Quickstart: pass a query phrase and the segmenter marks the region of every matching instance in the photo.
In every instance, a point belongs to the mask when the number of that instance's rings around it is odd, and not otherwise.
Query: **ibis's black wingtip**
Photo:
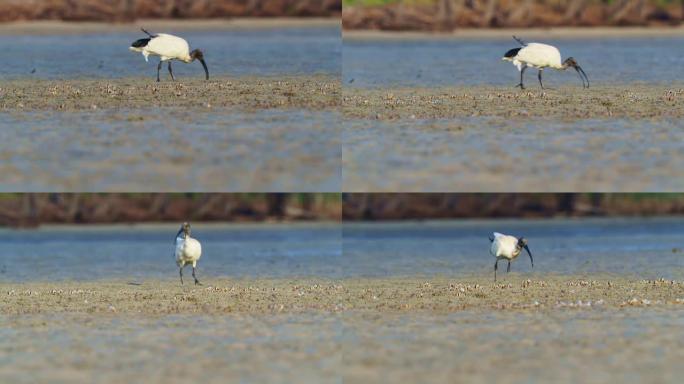
[[[137,40],[131,44],[132,47],[137,48],[141,48],[147,46],[147,45],[151,39],[149,38],[144,38],[146,39],[141,39]]]
[[[513,48],[506,52],[504,55],[505,58],[511,58],[515,57],[522,48]]]

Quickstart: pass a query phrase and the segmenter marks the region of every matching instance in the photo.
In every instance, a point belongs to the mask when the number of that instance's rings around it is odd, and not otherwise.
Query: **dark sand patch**
[[[355,118],[388,119],[424,119],[493,116],[511,118],[543,117],[557,119],[622,118],[642,119],[651,118],[684,118],[684,84],[660,85],[625,85],[613,86],[595,85],[588,89],[575,86],[560,86],[554,89],[540,90],[536,82],[528,80],[528,89],[522,90],[511,87],[468,86],[464,87],[376,89],[346,88],[342,91],[344,116]]]

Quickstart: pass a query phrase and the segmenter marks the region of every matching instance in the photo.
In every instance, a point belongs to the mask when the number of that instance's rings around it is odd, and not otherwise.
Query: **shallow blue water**
[[[684,220],[680,218],[636,219],[515,220],[488,220],[362,224],[344,224],[344,275],[349,276],[373,276],[448,275],[465,276],[492,273],[495,259],[489,254],[489,234],[495,231],[527,238],[535,263],[534,271],[526,254],[522,255],[512,263],[512,271],[541,276],[546,273],[571,274],[595,273],[616,274],[642,278],[684,278]]]
[[[406,276],[480,276],[492,272],[494,260],[489,253],[488,235],[494,231],[527,237],[535,262],[533,271],[525,254],[513,262],[512,271],[540,277],[546,274],[613,274],[636,278],[653,278],[682,279],[684,274],[684,222],[681,218],[629,219],[612,219],[486,220],[368,223],[326,224],[232,225],[193,225],[193,235],[203,243],[203,253],[199,270],[203,277],[320,277],[324,278]],[[0,230],[0,279],[11,281],[120,278],[125,279],[176,278],[177,272],[173,257],[173,238],[177,230],[175,226],[159,225],[155,226],[79,227],[47,227],[37,230]]]
[[[32,112],[0,113],[0,152],[5,157],[0,169],[4,174],[0,191],[48,192],[61,191],[85,192],[90,191],[149,191],[153,192],[196,191],[202,192],[215,190],[229,192],[339,191],[341,185],[340,168],[341,149],[336,125],[339,118],[337,113],[300,110],[262,110],[254,112],[164,108],[156,110],[101,110],[82,112]]]
[[[249,30],[165,31],[186,38],[192,49],[199,48],[203,50],[211,74],[235,76],[256,75],[269,75],[322,74],[337,75],[341,72],[340,59],[341,53],[340,30],[335,27],[295,28]],[[38,36],[34,35],[0,36],[0,49],[3,53],[3,64],[0,77],[11,78],[71,79],[76,78],[115,78],[150,75],[156,76],[157,59],[151,57],[147,64],[142,55],[128,50],[130,43],[145,36],[134,27],[129,33],[110,33],[79,35],[56,35]],[[199,62],[189,64],[174,63],[174,74],[180,77],[203,77],[203,71]]]
[[[110,227],[85,226],[75,227],[48,227],[36,230],[0,230],[0,239],[5,245],[0,252],[0,279],[8,281],[27,281],[121,279],[139,280],[149,278],[175,278],[179,275],[174,259],[174,238],[177,231],[176,226],[160,226]],[[193,236],[201,241],[203,249],[198,275],[208,277],[222,276],[239,277],[304,277],[308,276],[335,277],[340,275],[339,262],[341,255],[341,230],[338,224],[296,225],[226,225],[222,226],[195,224],[193,228]]]
[[[519,81],[518,69],[500,59],[508,49],[519,47],[512,38],[496,39],[427,39],[396,41],[376,40],[348,40],[344,42],[343,69],[343,81],[347,86],[362,87],[450,86],[457,85],[515,85]],[[684,57],[681,53],[681,48],[684,44],[684,37],[646,37],[642,38],[601,38],[530,40],[552,44],[559,48],[563,58],[573,56],[583,68],[594,86],[602,83],[623,84],[638,82],[651,83],[666,83],[681,80],[681,69],[684,65]],[[545,85],[551,87],[557,84],[570,84],[581,86],[581,81],[574,71],[559,72],[554,70],[545,70],[544,75]],[[536,70],[527,70],[525,85],[537,87]]]

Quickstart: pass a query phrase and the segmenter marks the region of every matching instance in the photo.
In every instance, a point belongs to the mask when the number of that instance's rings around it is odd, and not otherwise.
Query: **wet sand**
[[[294,108],[320,110],[338,108],[340,98],[340,79],[322,75],[302,76],[246,77],[234,78],[227,77],[211,78],[208,82],[197,78],[181,78],[174,82],[166,80],[167,75],[163,73],[164,81],[158,83],[152,78],[139,78],[96,80],[11,80],[0,83],[0,111],[32,111],[43,110],[74,111],[113,108],[131,108],[171,107],[180,108],[194,107],[207,108],[220,108],[239,107],[245,110],[257,110],[277,108]]]
[[[0,380],[11,382],[55,382],[134,381],[144,376],[148,382],[180,383],[191,380],[206,383],[231,381],[320,383],[397,381],[444,382],[457,378],[471,382],[526,382],[538,380],[560,382],[604,382],[609,378],[624,382],[676,382],[682,373],[684,282],[663,280],[647,281],[611,276],[548,276],[541,278],[512,273],[495,284],[489,276],[453,279],[444,277],[323,280],[319,279],[204,279],[205,286],[180,285],[174,280],[137,282],[113,281],[0,284],[0,320],[4,326],[0,331]]]
[[[684,308],[684,282],[665,280],[632,280],[620,277],[565,277],[528,278],[513,273],[493,283],[491,275],[468,279],[430,278],[349,279],[335,280],[304,279],[300,280],[230,280],[224,279],[206,280],[204,286],[180,285],[178,281],[110,282],[0,283],[0,292],[4,297],[1,314],[74,313],[135,313],[153,315],[172,314],[280,313],[367,311],[378,312],[408,312],[413,311],[446,312],[466,310],[562,310],[567,309],[641,307]]]
[[[561,85],[554,89],[540,90],[536,81],[528,79],[527,89],[523,90],[512,87],[493,87],[485,86],[426,88],[375,89],[345,88],[342,93],[344,114],[348,117],[386,120],[401,119],[429,119],[486,116],[512,118],[542,117],[553,119],[625,118],[634,119],[659,119],[684,117],[684,84],[654,85],[630,85],[608,86],[597,83],[587,90],[577,86]]]

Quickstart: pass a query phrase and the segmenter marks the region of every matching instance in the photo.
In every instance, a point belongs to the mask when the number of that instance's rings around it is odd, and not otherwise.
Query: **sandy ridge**
[[[562,85],[552,89],[542,90],[532,84],[528,89],[522,90],[511,87],[476,86],[456,87],[379,89],[345,88],[342,93],[343,110],[346,117],[379,119],[448,118],[481,116],[516,117],[539,117],[567,119],[590,118],[684,118],[684,84],[656,85],[629,85],[607,86],[598,84],[584,90],[580,86]]]
[[[213,78],[208,81],[196,79],[185,79],[174,82],[166,81],[157,83],[152,79],[129,78],[125,79],[79,80],[11,80],[0,84],[0,111],[17,110],[25,111],[38,110],[54,110],[67,111],[112,108],[185,107],[213,108],[220,107],[238,106],[250,109],[291,108],[300,108],[317,110],[335,108],[339,105],[340,95],[340,80],[333,77],[322,75],[302,76],[243,77],[237,78],[221,77]]]
[[[8,315],[48,313],[134,313],[153,315],[164,314],[280,313],[368,311],[391,312],[420,311],[447,312],[471,309],[494,310],[544,310],[641,307],[684,308],[684,282],[661,279],[655,280],[642,280],[601,276],[552,276],[541,279],[512,274],[494,283],[490,276],[471,278],[375,278],[331,280],[321,279],[204,279],[205,286],[182,285],[176,280],[150,281],[139,283],[116,281],[34,283],[0,283],[0,294],[3,298],[0,313]]]

